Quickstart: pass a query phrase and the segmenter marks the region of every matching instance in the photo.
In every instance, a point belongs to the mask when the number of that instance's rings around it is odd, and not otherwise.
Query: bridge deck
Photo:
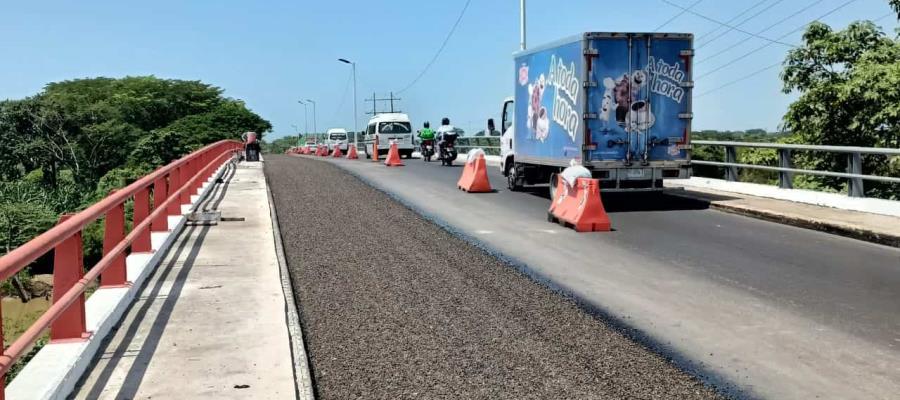
[[[242,164],[224,175],[224,183],[215,188],[204,207],[221,211],[223,217],[244,217],[245,221],[221,222],[216,226],[187,226],[148,282],[114,334],[101,351],[101,355],[77,390],[76,399],[189,398],[239,398],[274,399],[293,398],[295,393],[289,337],[284,314],[285,306],[275,249],[264,178],[261,168]]]
[[[693,364],[704,375],[719,378],[755,396],[777,398],[893,398],[900,390],[900,372],[891,366],[900,364],[900,320],[896,312],[900,294],[900,249],[711,210],[705,202],[670,196],[603,195],[614,232],[578,234],[546,222],[547,188],[524,192],[508,192],[496,167],[487,171],[497,193],[465,194],[454,187],[462,170],[411,159],[403,168],[386,168],[371,162],[327,159],[315,160],[335,164],[454,230],[511,259],[541,278],[646,334],[648,338],[678,360]]]

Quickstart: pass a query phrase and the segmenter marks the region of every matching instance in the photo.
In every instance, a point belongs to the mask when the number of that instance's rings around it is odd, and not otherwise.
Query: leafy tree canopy
[[[782,77],[784,93],[797,92],[800,96],[790,107],[784,118],[785,128],[795,134],[796,141],[811,144],[900,148],[900,39],[886,35],[871,20],[851,23],[845,30],[835,31],[825,24],[815,22],[808,27],[803,37],[804,44],[788,52]],[[874,156],[864,157],[864,173],[883,175],[898,175],[900,160]],[[835,171],[845,170],[847,163],[846,155],[825,154],[806,158],[803,163],[814,168]],[[896,195],[897,185],[867,183],[867,193],[875,195]],[[840,188],[846,182],[839,178],[821,178],[822,182],[833,188]],[[894,8],[900,7],[900,1],[892,1]]]

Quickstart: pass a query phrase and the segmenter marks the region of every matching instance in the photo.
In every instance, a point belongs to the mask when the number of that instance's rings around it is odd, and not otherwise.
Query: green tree
[[[297,146],[301,144],[299,136],[286,136],[274,140],[270,142],[263,141],[262,144],[263,152],[270,154],[281,154],[290,148]]]
[[[900,148],[900,40],[888,36],[870,21],[853,22],[844,30],[834,31],[827,25],[817,22],[810,25],[803,36],[804,44],[788,52],[782,77],[785,93],[797,92],[800,96],[790,107],[784,118],[785,127],[794,133],[801,142],[812,144]],[[796,158],[798,164],[808,168],[836,171],[846,170],[847,155],[803,153]],[[863,161],[864,173],[896,176],[900,171],[900,160],[877,156],[866,156]],[[895,198],[900,197],[900,185],[866,182],[866,194],[872,196]],[[845,179],[816,176],[815,180],[832,189],[840,189],[846,185]],[[891,3],[896,8],[900,6],[896,0]]]
[[[189,133],[186,137],[187,145],[193,149],[219,140],[239,138],[242,133],[249,131],[257,132],[261,140],[264,133],[273,129],[270,123],[248,109],[243,101],[227,99],[208,112],[187,116],[175,121],[161,130]]]

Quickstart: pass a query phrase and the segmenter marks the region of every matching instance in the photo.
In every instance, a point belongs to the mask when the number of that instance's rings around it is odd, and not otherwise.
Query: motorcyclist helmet
[[[424,124],[424,128],[428,128],[430,127],[430,123],[427,121],[425,121]]]
[[[442,125],[449,125],[450,123],[450,122],[449,118],[445,117],[443,118],[442,119]]]

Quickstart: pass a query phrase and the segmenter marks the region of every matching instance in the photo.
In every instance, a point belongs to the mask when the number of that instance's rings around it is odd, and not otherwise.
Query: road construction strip
[[[569,300],[520,274],[516,269],[434,225],[385,195],[328,163],[296,157],[271,156],[266,166],[304,331],[317,397],[321,399],[371,398],[563,399],[580,398],[719,398],[716,393],[666,359],[650,351],[583,310]]]

